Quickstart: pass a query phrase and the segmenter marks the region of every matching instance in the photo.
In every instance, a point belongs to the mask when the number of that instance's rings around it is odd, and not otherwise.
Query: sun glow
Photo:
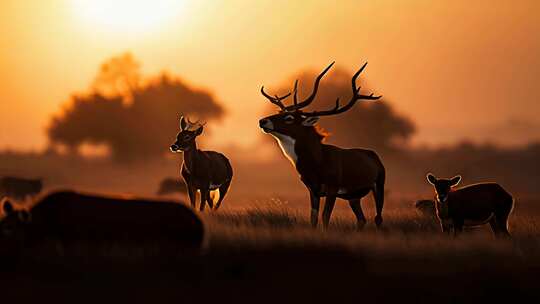
[[[182,12],[185,2],[181,0],[73,0],[73,9],[79,18],[87,25],[95,29],[103,31],[114,31],[124,33],[132,33],[151,32],[163,27]]]

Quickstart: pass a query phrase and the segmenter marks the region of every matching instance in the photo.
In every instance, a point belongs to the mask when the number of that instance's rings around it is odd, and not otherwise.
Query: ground
[[[376,229],[373,224],[373,212],[370,201],[364,202],[365,212],[370,221],[363,231],[356,231],[352,213],[344,201],[337,207],[328,231],[310,229],[307,202],[289,202],[285,200],[270,200],[236,208],[229,207],[217,212],[202,214],[208,232],[203,251],[200,255],[189,255],[173,258],[165,258],[151,250],[135,254],[111,247],[90,256],[83,250],[73,253],[67,253],[56,248],[46,254],[32,252],[16,265],[4,257],[0,286],[4,297],[17,299],[16,303],[33,302],[52,296],[58,300],[114,302],[132,299],[136,302],[164,302],[173,299],[186,303],[215,301],[260,303],[273,302],[330,302],[334,303],[371,301],[380,302],[449,303],[482,302],[489,300],[522,300],[537,296],[537,278],[540,273],[540,215],[533,200],[515,208],[510,221],[511,240],[498,240],[492,236],[488,226],[469,230],[457,239],[441,233],[434,218],[416,212],[411,201],[401,200],[387,202],[383,229]]]

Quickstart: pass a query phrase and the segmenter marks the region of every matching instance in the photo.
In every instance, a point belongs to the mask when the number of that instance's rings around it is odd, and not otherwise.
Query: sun
[[[87,25],[94,29],[102,31],[114,31],[124,33],[141,33],[154,31],[164,26],[170,21],[179,15],[184,7],[185,1],[179,0],[73,0],[73,9],[79,19]]]

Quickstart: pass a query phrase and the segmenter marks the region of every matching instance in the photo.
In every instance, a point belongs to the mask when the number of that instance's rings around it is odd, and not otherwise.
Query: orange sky
[[[435,1],[428,0],[314,1],[182,0],[161,19],[148,21],[144,16],[115,11],[109,14],[128,14],[124,24],[107,24],[105,19],[87,13],[93,7],[80,4],[82,0],[2,0],[0,7],[0,148],[39,149],[47,144],[44,132],[49,116],[68,100],[70,93],[87,89],[101,61],[129,50],[142,62],[144,74],[152,74],[165,69],[180,75],[196,86],[211,89],[220,101],[224,102],[230,115],[214,132],[214,139],[220,143],[252,144],[260,133],[256,124],[266,100],[259,95],[260,85],[275,86],[300,69],[311,68],[319,70],[334,60],[352,71],[367,59],[370,64],[365,73],[371,87],[391,101],[399,111],[415,120],[419,129],[414,141],[418,143],[449,143],[464,137],[479,140],[494,140],[504,144],[517,144],[540,138],[540,91],[537,87],[540,80],[540,1],[513,0]],[[174,136],[175,130],[164,130]]]

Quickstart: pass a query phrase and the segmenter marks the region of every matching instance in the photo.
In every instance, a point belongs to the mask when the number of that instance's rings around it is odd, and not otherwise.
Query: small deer
[[[474,184],[456,189],[454,187],[458,185],[461,180],[461,176],[456,176],[450,179],[442,178],[436,178],[433,174],[429,173],[427,177],[428,182],[434,186],[436,194],[435,204],[437,217],[439,218],[442,231],[450,233],[452,228],[454,229],[454,234],[457,235],[462,231],[464,226],[477,226],[489,223],[493,232],[497,236],[510,236],[508,229],[508,218],[513,208],[514,200],[512,196],[507,192],[498,183],[482,183]]]
[[[319,213],[320,197],[326,197],[323,215],[323,228],[327,228],[337,198],[348,200],[350,206],[356,217],[358,230],[362,228],[366,221],[361,206],[361,199],[371,191],[375,197],[376,213],[375,222],[377,226],[381,225],[384,200],[385,168],[376,152],[364,149],[345,149],[322,143],[326,135],[317,128],[316,124],[321,116],[335,115],[345,112],[353,107],[358,100],[377,100],[382,96],[364,95],[359,94],[360,88],[356,88],[356,80],[367,64],[363,65],[352,77],[352,97],[345,106],[341,107],[337,98],[335,108],[325,111],[306,112],[301,109],[312,103],[316,96],[320,81],[334,63],[332,63],[316,78],[311,95],[299,103],[297,96],[298,79],[294,85],[293,105],[285,106],[281,101],[291,95],[291,93],[281,96],[271,96],[265,92],[263,86],[260,91],[269,101],[280,108],[280,113],[263,118],[259,122],[260,128],[266,133],[270,134],[276,139],[284,154],[291,162],[299,174],[302,181],[309,191],[311,203],[311,223],[313,227],[317,226]]]
[[[202,134],[203,130],[203,125],[198,122],[193,123],[182,116],[180,120],[180,131],[177,136],[176,141],[169,149],[174,153],[183,152],[183,163],[181,169],[181,174],[186,184],[191,205],[194,209],[196,206],[196,192],[200,191],[201,196],[200,211],[204,211],[206,202],[211,209],[217,210],[220,206],[228,190],[232,180],[233,172],[230,162],[223,154],[212,151],[204,151],[197,149],[196,141],[196,137]],[[214,208],[213,200],[210,193],[216,190],[219,191],[219,198]]]
[[[160,196],[172,194],[177,193],[187,193],[187,188],[185,184],[186,183],[181,183],[177,178],[173,178],[167,177],[162,180],[159,185],[159,190],[155,193]]]

